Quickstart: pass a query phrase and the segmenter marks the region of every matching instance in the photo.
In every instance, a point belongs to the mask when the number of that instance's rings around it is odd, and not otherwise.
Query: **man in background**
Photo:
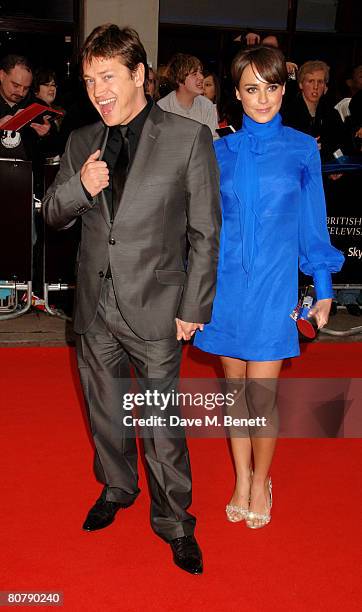
[[[203,68],[199,59],[190,55],[178,53],[169,61],[167,72],[167,77],[175,89],[170,93],[158,101],[158,105],[164,110],[185,117],[195,120],[203,124],[208,126],[214,138],[217,137],[216,131],[218,124],[217,110],[214,104],[203,95]]]
[[[46,136],[50,129],[50,122],[45,118],[42,123],[33,122],[18,131],[9,131],[1,130],[1,126],[5,124],[8,120],[33,102],[30,90],[33,79],[32,69],[28,60],[24,56],[12,54],[4,57],[0,63],[0,158],[13,158],[32,161],[35,184],[34,191],[40,194],[42,187],[41,183],[40,154],[41,145],[39,140]]]
[[[328,89],[329,73],[329,66],[323,61],[316,60],[305,62],[298,71],[298,79],[299,93],[293,98],[289,97],[286,101],[283,101],[282,114],[284,124],[308,134],[316,138],[321,155],[322,161],[333,159],[333,154],[339,150],[345,153],[346,141],[346,134],[343,123],[338,112],[325,95]]]
[[[25,108],[32,103],[30,92],[33,79],[33,74],[29,61],[25,57],[18,55],[7,55],[0,63],[0,127],[19,111]],[[16,157],[20,159],[26,159],[31,158],[31,150],[29,141],[26,136],[22,139],[22,133],[18,132],[13,132],[12,138],[4,134],[1,138],[0,151],[1,157]],[[41,123],[32,122],[29,127],[34,133],[40,137],[44,136],[49,132],[50,126],[49,121],[45,120]]]

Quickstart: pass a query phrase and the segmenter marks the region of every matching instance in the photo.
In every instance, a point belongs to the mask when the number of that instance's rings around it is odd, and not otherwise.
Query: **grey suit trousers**
[[[176,340],[176,333],[170,338],[157,341],[147,341],[140,338],[132,331],[123,318],[117,304],[111,279],[105,278],[95,320],[87,332],[77,336],[77,350],[79,370],[88,412],[89,422],[95,445],[95,473],[98,480],[107,486],[107,500],[129,504],[139,495],[137,461],[137,448],[134,428],[125,426],[123,419],[127,413],[122,404],[122,394],[129,392],[130,364],[133,365],[141,390],[157,388],[161,393],[176,390],[181,358],[181,343]],[[188,450],[183,430],[171,431],[166,427],[146,427],[138,429],[143,441],[151,498],[151,524],[155,532],[167,541],[193,533],[196,519],[186,510],[191,503],[191,474]],[[147,406],[141,416],[160,415],[158,406]],[[174,406],[173,413],[177,413],[178,408]]]

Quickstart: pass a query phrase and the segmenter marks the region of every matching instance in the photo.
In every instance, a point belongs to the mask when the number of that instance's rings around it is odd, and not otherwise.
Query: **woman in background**
[[[38,101],[56,110],[60,110],[64,113],[63,109],[54,103],[57,93],[57,85],[55,72],[50,69],[44,69],[40,68],[35,72],[32,86],[34,94]],[[59,116],[54,122],[58,130],[59,128],[63,117]]]
[[[203,91],[203,95],[209,99],[209,100],[215,104],[220,104],[220,86],[219,81],[217,77],[214,73],[210,72],[204,72]]]
[[[221,102],[221,91],[219,79],[215,73],[206,71],[204,72],[203,91],[203,95],[209,99],[216,107],[219,125],[219,127],[223,127],[227,125],[224,119]]]
[[[339,270],[343,262],[343,255],[331,246],[328,234],[318,146],[312,137],[282,125],[279,113],[288,75],[283,55],[280,50],[262,46],[239,52],[232,64],[232,76],[237,98],[242,102],[244,114],[242,130],[214,142],[221,175],[221,193],[223,218],[216,294],[211,322],[195,337],[195,346],[205,351],[220,355],[226,378],[234,398],[233,417],[266,417],[268,426],[254,429],[231,429],[230,434],[236,473],[235,489],[226,508],[227,518],[234,523],[245,519],[248,527],[255,529],[268,525],[271,517],[272,486],[269,474],[277,436],[276,384],[284,359],[300,355],[296,323],[290,316],[298,301],[298,261],[302,272],[313,276],[317,300],[312,312],[320,329],[327,323],[333,294],[330,273]]]

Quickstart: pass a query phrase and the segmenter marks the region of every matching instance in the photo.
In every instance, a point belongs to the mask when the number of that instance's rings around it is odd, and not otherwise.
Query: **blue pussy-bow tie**
[[[266,123],[258,123],[244,114],[242,128],[239,133],[238,152],[234,175],[234,191],[241,205],[240,216],[240,230],[242,242],[242,267],[249,278],[253,262],[255,239],[255,231],[257,220],[257,206],[260,196],[257,157],[264,154],[267,149],[267,142],[274,138],[282,127],[280,114],[277,114],[272,120]]]

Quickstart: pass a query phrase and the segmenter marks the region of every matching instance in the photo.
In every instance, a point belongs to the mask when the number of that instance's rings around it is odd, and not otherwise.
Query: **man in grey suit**
[[[126,426],[122,398],[128,390],[131,364],[143,391],[169,392],[176,389],[181,357],[181,340],[187,340],[210,319],[216,275],[220,218],[218,174],[209,127],[163,111],[145,97],[143,85],[147,74],[146,54],[136,31],[107,24],[96,28],[86,40],[82,53],[83,77],[89,98],[103,119],[99,123],[79,129],[70,135],[57,178],[44,198],[44,212],[47,223],[57,228],[66,228],[81,216],[82,226],[74,320],[79,368],[95,447],[95,474],[104,485],[103,492],[88,514],[83,528],[92,531],[109,526],[120,508],[130,506],[138,495],[137,451],[134,430]],[[175,564],[194,575],[202,572],[202,555],[194,536],[195,518],[186,510],[191,502],[191,478],[188,451],[183,430],[172,428],[168,425],[141,428],[151,495],[151,521],[154,531],[171,545]],[[143,416],[157,416],[159,408],[156,402],[143,408]]]

